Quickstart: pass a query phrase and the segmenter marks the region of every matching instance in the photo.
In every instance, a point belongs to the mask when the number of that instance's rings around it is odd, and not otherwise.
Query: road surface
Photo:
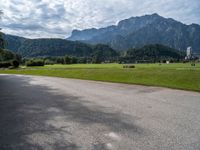
[[[0,75],[0,149],[3,150],[93,150],[186,150],[200,150],[200,93],[169,89],[165,88],[110,83],[69,79],[16,75]]]

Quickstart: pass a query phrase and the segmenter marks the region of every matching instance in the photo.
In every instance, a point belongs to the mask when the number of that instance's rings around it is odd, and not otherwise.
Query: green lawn
[[[178,63],[180,64],[137,64],[135,69],[123,69],[123,65],[117,64],[88,64],[66,65],[49,65],[42,67],[21,67],[20,69],[12,70],[0,70],[0,73],[9,74],[21,74],[30,75],[51,76],[69,78],[74,78],[90,80],[102,81],[117,82],[121,83],[138,84],[146,85],[159,86],[180,89],[191,90],[200,92],[200,64],[197,64],[196,67],[193,67],[189,64],[184,64]]]

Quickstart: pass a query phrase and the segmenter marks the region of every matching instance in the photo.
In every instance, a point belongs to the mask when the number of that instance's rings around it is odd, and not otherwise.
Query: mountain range
[[[121,21],[116,25],[98,29],[93,28],[80,31],[81,30],[74,30],[69,38],[65,39],[58,39],[54,38],[50,39],[47,38],[43,39],[29,39],[22,37],[5,34],[4,33],[3,37],[7,43],[7,49],[8,49],[25,57],[52,56],[56,56],[71,55],[81,57],[86,57],[90,56],[95,52],[96,44],[107,44],[99,46],[105,51],[107,50],[110,51],[106,54],[115,54],[114,50],[123,51],[121,52],[131,49],[138,48],[137,49],[150,44],[161,44],[177,50],[185,51],[188,46],[192,46],[194,53],[200,53],[200,25],[195,24],[187,25],[170,18],[165,18],[156,14],[155,14],[138,17],[134,17]]]
[[[71,41],[64,39],[49,38],[35,39],[29,39],[21,37],[10,35],[4,34],[3,37],[7,44],[6,49],[8,49],[15,53],[19,54],[23,57],[39,57],[60,56],[64,56],[66,55],[80,57],[90,57],[96,54],[97,53],[101,53],[104,58],[114,57],[119,56],[117,52],[107,45],[100,44],[92,45],[76,41]]]
[[[200,25],[196,24],[187,25],[177,21],[171,18],[165,18],[155,13],[155,14],[140,16],[142,17],[133,17],[121,21],[116,25],[109,26],[104,28],[97,29],[95,28],[83,30],[73,30],[71,36],[66,39],[73,41],[79,41],[91,44],[96,44],[98,43],[107,44],[113,48],[120,51],[141,47],[148,44],[154,44],[158,43],[180,50],[186,50],[187,47],[190,46],[192,47],[194,52],[200,53]]]

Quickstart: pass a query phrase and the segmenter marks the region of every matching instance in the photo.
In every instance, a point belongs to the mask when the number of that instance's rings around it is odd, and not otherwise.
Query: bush
[[[46,64],[44,65],[54,65],[56,63],[52,60],[48,59],[47,60],[46,59],[44,63]]]
[[[12,66],[15,68],[18,68],[19,66],[19,62],[17,60],[13,60],[12,62]]]
[[[71,57],[67,56],[65,56],[64,59],[64,63],[67,64],[71,64]]]
[[[0,68],[7,68],[13,65],[12,64],[11,62],[10,62],[0,62]]]
[[[82,58],[78,58],[77,63],[82,64],[86,64],[87,62],[87,58],[81,57]]]
[[[71,64],[77,64],[78,60],[76,57],[71,57]]]
[[[123,68],[135,68],[135,65],[124,65]]]
[[[16,60],[10,60],[12,61],[8,61],[0,62],[0,68],[15,68],[19,67],[19,62]]]
[[[29,60],[26,62],[26,66],[44,66],[44,61],[42,60]]]

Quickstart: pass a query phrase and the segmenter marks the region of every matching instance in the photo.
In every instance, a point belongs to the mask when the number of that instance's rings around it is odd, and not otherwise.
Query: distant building
[[[192,55],[192,47],[188,47],[187,50],[187,57],[191,57]]]
[[[184,59],[191,59],[192,57],[192,47],[188,47],[186,51],[186,58]]]

